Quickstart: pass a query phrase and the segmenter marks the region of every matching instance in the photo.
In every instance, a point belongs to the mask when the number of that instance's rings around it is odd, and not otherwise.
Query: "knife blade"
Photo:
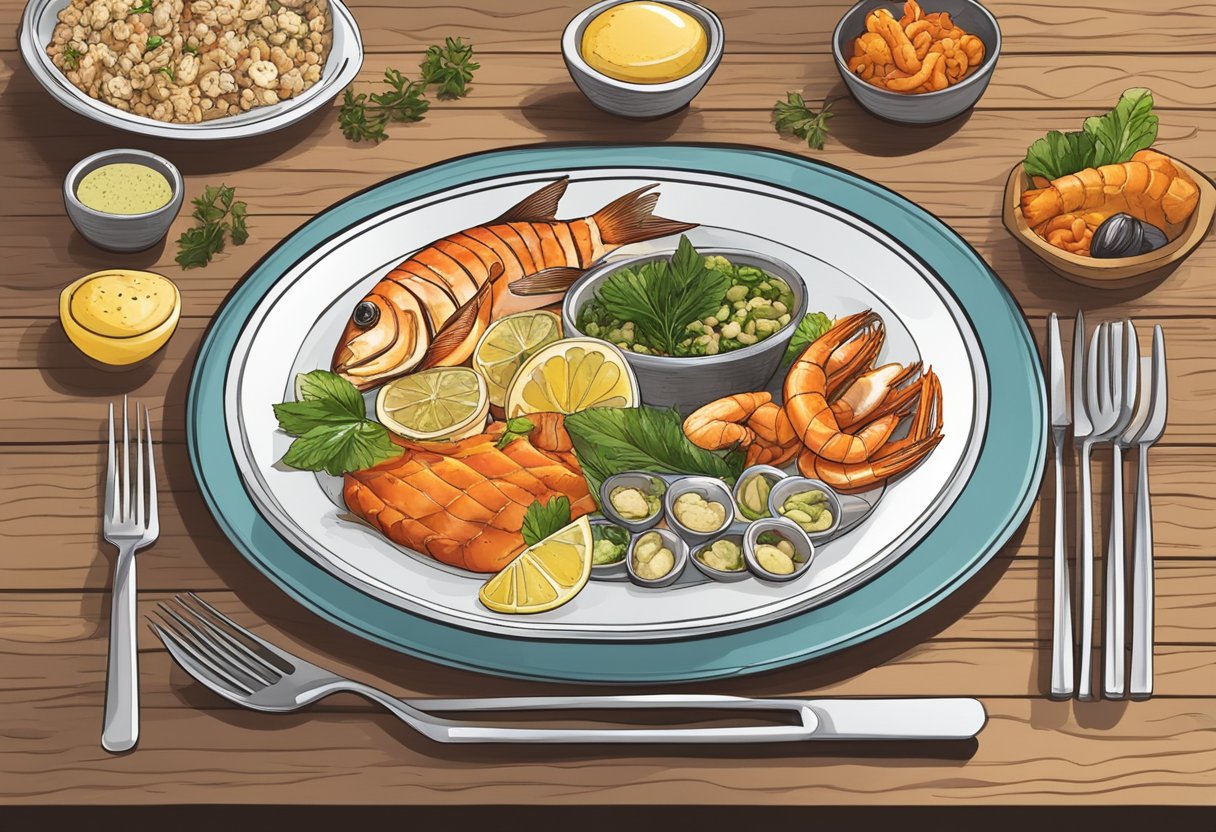
[[[1070,409],[1058,317],[1055,312],[1050,314],[1049,321],[1048,356],[1049,360],[1051,425],[1053,429],[1065,429],[1071,424]],[[1058,438],[1063,439],[1062,435]]]

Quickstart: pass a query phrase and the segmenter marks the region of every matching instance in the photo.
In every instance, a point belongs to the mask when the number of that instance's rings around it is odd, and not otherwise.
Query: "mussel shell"
[[[1143,226],[1139,220],[1126,213],[1118,213],[1108,218],[1094,231],[1090,244],[1090,255],[1096,258],[1118,258],[1138,255],[1144,251],[1145,234]]]
[[[1140,254],[1155,250],[1164,246],[1168,243],[1168,239],[1165,233],[1159,228],[1146,222],[1141,222],[1144,238]]]

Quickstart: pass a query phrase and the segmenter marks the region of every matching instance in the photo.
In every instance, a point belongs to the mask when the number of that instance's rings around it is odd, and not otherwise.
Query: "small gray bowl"
[[[732,571],[722,570],[711,567],[703,562],[697,555],[701,551],[711,546],[720,540],[729,540],[739,546],[742,553],[743,547],[743,533],[729,532],[695,547],[695,552],[690,546],[690,559],[694,567],[703,574],[715,581],[726,583],[731,583],[750,578],[751,574],[745,558],[741,569]]]
[[[749,525],[744,532],[744,558],[753,574],[759,579],[772,582],[788,582],[796,579],[806,572],[814,558],[814,544],[802,529],[796,524],[784,518],[777,517],[758,520]],[[793,544],[795,551],[795,571],[787,575],[780,575],[766,571],[756,559],[755,550],[759,536],[768,531],[777,532]]]
[[[172,163],[160,156],[141,150],[122,148],[99,152],[83,159],[70,170],[64,180],[63,195],[67,215],[77,230],[92,244],[103,249],[119,252],[130,252],[144,250],[154,245],[165,236],[183,204],[184,186],[180,172]],[[116,163],[134,163],[153,169],[168,180],[172,193],[171,202],[151,212],[125,215],[105,213],[86,206],[77,198],[76,191],[83,176],[102,166]]]
[[[976,0],[925,0],[923,5],[926,12],[948,12],[959,27],[984,42],[985,54],[982,64],[957,84],[940,91],[916,94],[902,94],[878,88],[857,77],[849,70],[847,61],[853,54],[854,40],[866,31],[865,19],[869,13],[878,8],[888,8],[897,19],[903,15],[902,3],[889,0],[862,0],[847,11],[836,26],[832,39],[832,46],[837,68],[851,94],[865,109],[882,118],[899,123],[915,125],[932,124],[948,120],[973,107],[984,93],[990,81],[1001,50],[1001,33],[996,18]]]
[[[732,491],[736,516],[745,522],[752,522],[754,518],[748,518],[743,514],[740,503],[740,495],[743,484],[755,475],[761,475],[770,481],[770,485],[774,486],[780,481],[790,476],[784,471],[771,465],[753,465],[744,469],[737,479]],[[771,516],[771,507],[769,511]]]
[[[828,499],[829,507],[833,517],[833,524],[824,530],[806,533],[812,541],[820,541],[832,536],[841,524],[841,504],[838,494],[829,486],[819,480],[798,476],[790,476],[775,484],[769,495],[769,510],[772,517],[782,517],[778,510],[782,504],[790,495],[809,490],[819,490],[824,492]]]
[[[763,389],[778,368],[798,323],[806,315],[808,300],[805,282],[793,268],[781,261],[755,252],[726,248],[697,248],[700,255],[722,255],[733,263],[755,266],[786,281],[794,296],[794,305],[787,325],[762,341],[730,352],[711,356],[681,357],[645,355],[626,350],[622,351],[637,379],[643,402],[656,407],[674,407],[686,414],[709,402],[738,392]],[[675,249],[606,261],[591,268],[571,286],[562,303],[562,326],[568,337],[586,336],[576,325],[579,312],[609,275],[621,269],[660,259],[670,259]]]
[[[627,576],[627,568],[626,563],[629,556],[629,546],[631,539],[627,545],[626,552],[622,559],[613,563],[597,565],[593,563],[591,570],[591,578],[599,580],[616,580]],[[620,523],[605,518],[589,520],[594,534],[595,527],[612,526],[625,529]],[[626,528],[626,533],[630,534]]]
[[[691,545],[703,543],[717,538],[731,525],[734,519],[732,493],[722,482],[714,478],[702,476],[688,476],[677,480],[669,485],[663,501],[664,514],[668,527],[673,530],[683,539]],[[720,503],[726,510],[723,522],[719,527],[708,532],[700,532],[689,528],[679,521],[674,510],[676,500],[682,496],[691,493],[698,494],[708,501]]]
[[[661,588],[673,584],[680,576],[686,567],[689,559],[689,547],[678,535],[667,529],[654,528],[635,535],[631,541],[626,556],[626,563],[628,576],[635,584],[648,588]],[[633,553],[639,539],[650,533],[656,533],[661,537],[666,547],[671,549],[674,556],[674,564],[671,570],[661,578],[653,580],[641,577],[635,571],[633,561]]]
[[[582,57],[581,44],[584,32],[591,20],[601,13],[628,0],[605,0],[589,7],[574,17],[565,28],[561,41],[561,51],[572,79],[593,105],[614,115],[644,119],[662,117],[687,106],[705,85],[716,69],[723,55],[724,29],[720,19],[709,9],[685,0],[661,0],[664,4],[674,7],[690,15],[705,28],[708,42],[706,56],[701,65],[687,76],[667,83],[651,84],[630,83],[612,78],[593,69]]]
[[[651,516],[641,520],[630,520],[620,516],[611,503],[610,496],[615,489],[622,487],[633,487],[653,496],[662,497],[666,487],[665,482],[656,475],[645,472],[625,472],[608,477],[600,486],[600,508],[607,519],[634,534],[647,530],[656,525],[663,517],[662,506]]]

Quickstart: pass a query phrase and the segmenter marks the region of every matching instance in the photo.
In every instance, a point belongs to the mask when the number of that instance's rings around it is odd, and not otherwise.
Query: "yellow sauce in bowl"
[[[99,212],[117,215],[131,215],[147,213],[165,206],[173,199],[173,193],[169,181],[159,172],[145,165],[134,163],[112,163],[97,168],[82,177],[76,188],[76,196],[83,205]]]
[[[139,362],[156,352],[174,332],[180,315],[181,299],[176,286],[164,276],[149,272],[121,269],[112,269],[94,273],[78,279],[63,290],[60,299],[60,321],[69,339],[86,355],[102,364],[121,366]]]
[[[613,6],[593,18],[584,31],[580,47],[582,57],[592,69],[616,80],[640,84],[660,84],[678,80],[692,73],[704,62],[708,48],[708,38],[705,28],[698,20],[681,9],[661,3],[638,0]]]

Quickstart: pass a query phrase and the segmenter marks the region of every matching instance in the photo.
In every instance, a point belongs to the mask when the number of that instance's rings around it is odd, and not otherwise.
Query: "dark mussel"
[[[1090,255],[1096,258],[1119,258],[1133,256],[1149,252],[1166,244],[1167,238],[1161,230],[1126,213],[1118,213],[1105,220],[1094,232],[1090,245]]]

